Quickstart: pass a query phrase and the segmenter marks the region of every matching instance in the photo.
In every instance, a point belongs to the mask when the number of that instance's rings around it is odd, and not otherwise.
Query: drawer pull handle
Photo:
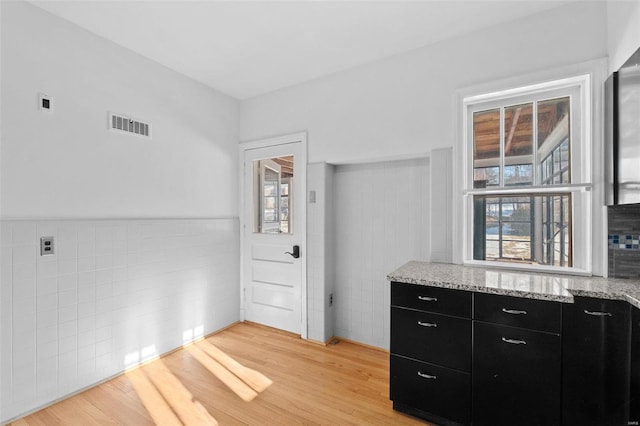
[[[521,310],[514,310],[510,309],[502,308],[502,312],[515,315],[526,315],[527,313],[527,311]]]
[[[522,340],[509,339],[504,337],[502,337],[502,341],[507,343],[511,344],[522,345],[520,344],[526,345],[526,341]]]
[[[425,327],[437,327],[437,325],[436,323],[432,323],[417,321],[418,325]]]
[[[584,313],[589,315],[596,316],[613,316],[611,313],[607,312],[596,312],[585,310],[584,309]]]
[[[423,373],[419,371],[417,372],[418,376],[419,376],[426,379],[436,379],[438,378],[434,375],[431,375]]]
[[[438,299],[434,297],[422,296],[418,296],[418,299],[424,301],[434,301],[434,302],[438,300]]]

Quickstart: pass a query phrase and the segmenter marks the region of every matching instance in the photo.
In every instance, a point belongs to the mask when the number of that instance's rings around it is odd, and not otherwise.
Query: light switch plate
[[[48,113],[52,113],[53,111],[53,98],[50,96],[44,93],[40,92],[38,95],[38,106],[40,111]]]

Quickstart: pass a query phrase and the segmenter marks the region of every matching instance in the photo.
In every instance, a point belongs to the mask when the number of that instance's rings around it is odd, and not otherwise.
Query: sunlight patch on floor
[[[178,426],[183,425],[217,425],[217,422],[174,374],[169,369],[160,358],[132,370],[126,373],[135,391],[153,420],[158,425]],[[183,347],[190,355],[244,401],[250,402],[270,386],[273,382],[261,373],[244,366],[208,341],[202,340],[201,331],[197,327],[183,332],[183,338],[187,343]],[[133,367],[157,357],[157,352],[154,344],[125,356],[125,366]]]

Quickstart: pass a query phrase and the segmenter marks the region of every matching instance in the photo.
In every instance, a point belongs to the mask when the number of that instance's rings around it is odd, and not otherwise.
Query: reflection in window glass
[[[294,156],[288,156],[254,161],[253,165],[255,190],[254,225],[254,232],[261,233],[292,233],[292,199],[293,193],[292,188],[294,181]]]

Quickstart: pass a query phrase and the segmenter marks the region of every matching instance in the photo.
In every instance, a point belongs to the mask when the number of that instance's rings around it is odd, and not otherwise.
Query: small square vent
[[[151,138],[151,123],[146,122],[120,114],[109,112],[109,128],[114,131],[126,133],[135,135],[147,138]]]

